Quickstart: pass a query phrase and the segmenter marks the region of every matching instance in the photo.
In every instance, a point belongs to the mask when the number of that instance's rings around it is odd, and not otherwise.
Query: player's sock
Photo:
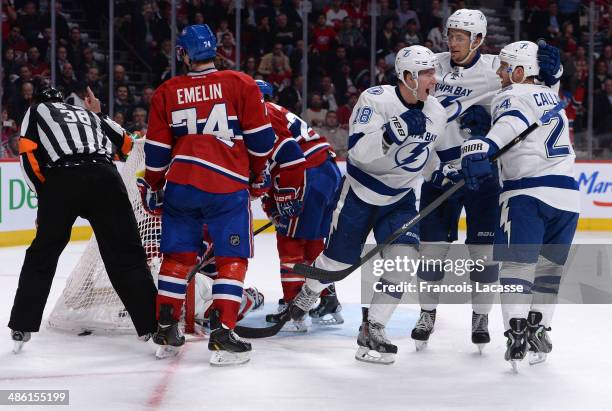
[[[242,301],[243,289],[243,281],[246,273],[247,265],[247,260],[242,258],[224,257],[216,256],[217,261],[218,275],[214,281],[212,289],[213,299],[212,308],[219,312],[219,321],[232,330],[236,325],[239,308]]]
[[[497,283],[499,276],[499,264],[494,262],[492,254],[493,246],[488,244],[469,244],[468,246],[470,257],[473,261],[480,261],[482,264],[474,267],[470,270],[470,279],[472,287],[472,292],[471,292],[473,312],[477,314],[487,314],[491,311],[496,292],[481,291],[477,285],[491,285]]]
[[[446,257],[450,248],[450,244],[445,242],[422,242],[419,250],[422,263],[417,272],[417,282],[419,303],[422,310],[431,311],[436,310],[439,303],[439,286],[444,278],[445,273],[442,267],[438,264],[430,263],[432,261],[443,261]]]
[[[293,270],[293,266],[298,263],[305,263],[304,250],[306,240],[293,238],[277,233],[277,248],[279,253],[280,263],[280,274],[284,300],[288,302],[292,301],[300,290],[305,280],[303,276],[296,274]]]
[[[158,293],[156,301],[157,318],[158,322],[160,318],[160,310],[162,305],[170,305],[172,308],[171,312],[173,320],[179,321],[186,293],[186,278],[188,274],[197,261],[197,253],[193,252],[185,252],[181,253],[165,253],[158,277]]]

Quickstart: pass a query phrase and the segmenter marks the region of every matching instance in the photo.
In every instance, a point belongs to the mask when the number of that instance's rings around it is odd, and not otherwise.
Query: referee
[[[37,93],[23,120],[19,148],[22,170],[29,187],[38,196],[37,230],[35,238],[26,253],[12,310],[9,325],[17,353],[32,333],[38,331],[60,254],[70,240],[71,228],[78,216],[89,220],[97,239],[101,255],[111,282],[130,315],[140,337],[156,331],[155,304],[157,292],[148,267],[131,204],[121,177],[111,160],[115,145],[119,155],[125,157],[132,148],[132,140],[119,125],[100,113],[100,102],[88,87],[85,108],[63,103],[62,93],[48,86]]]

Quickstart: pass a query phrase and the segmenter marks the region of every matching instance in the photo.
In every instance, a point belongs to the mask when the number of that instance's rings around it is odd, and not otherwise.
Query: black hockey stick
[[[274,222],[270,221],[263,226],[253,232],[253,236],[255,236],[264,231],[273,225],[273,223]]]
[[[342,280],[392,243],[398,238],[406,233],[415,225],[465,185],[465,181],[461,180],[446,191],[401,227],[394,232],[380,244],[379,244],[367,253],[356,263],[345,269],[336,271],[326,270],[312,266],[303,264],[295,264],[293,269],[295,273],[315,280],[334,282]],[[499,150],[489,159],[492,164],[505,153],[528,136],[534,130],[541,125],[547,122],[565,107],[566,102],[559,102],[554,108],[547,112],[536,122],[532,124],[515,138]]]

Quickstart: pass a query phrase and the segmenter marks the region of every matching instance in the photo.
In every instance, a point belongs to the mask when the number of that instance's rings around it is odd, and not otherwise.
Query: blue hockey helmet
[[[269,95],[267,96],[272,96],[274,92],[273,86],[269,83],[263,80],[255,80],[261,92],[264,96]]]
[[[188,55],[191,61],[201,61],[215,58],[217,45],[215,36],[208,25],[204,24],[205,25],[193,25],[185,27],[177,39],[176,51],[177,59],[180,60],[184,54]]]

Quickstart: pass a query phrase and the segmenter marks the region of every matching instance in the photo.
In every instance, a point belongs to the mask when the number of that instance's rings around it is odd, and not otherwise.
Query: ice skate
[[[318,324],[323,326],[334,325],[339,325],[344,323],[344,320],[341,314],[342,307],[335,292],[335,285],[328,286],[329,294],[322,297],[321,295],[319,305],[315,308],[310,310],[309,313],[313,324]]]
[[[286,322],[281,331],[288,332],[306,332],[308,328],[305,317],[299,320],[290,320]],[[288,304],[283,299],[279,299],[277,313],[273,314],[266,314],[266,322],[275,324],[279,322],[281,318],[288,308]]]
[[[355,355],[355,359],[365,362],[384,364],[392,364],[395,360],[395,356],[397,353],[397,346],[393,345],[387,338],[385,332],[385,326],[380,324],[374,323],[368,321],[368,308],[362,307],[362,315],[363,319],[359,331],[357,342],[359,347]]]
[[[29,332],[16,331],[12,330],[11,333],[11,337],[14,342],[13,353],[16,354],[20,353],[22,349],[24,344],[29,341],[31,337],[31,333]]]
[[[478,314],[474,312],[472,314],[472,334],[471,338],[473,343],[477,346],[480,354],[482,354],[483,349],[490,341],[490,336],[488,330],[488,314]]]
[[[211,315],[211,327],[214,327],[211,333],[208,345],[208,348],[212,353],[209,363],[213,366],[226,366],[242,364],[248,362],[250,359],[251,344],[247,341],[242,339],[232,330],[228,328],[218,320],[218,317],[214,311]]]
[[[292,319],[294,320],[303,320],[316,301],[319,297],[320,293],[312,291],[305,283],[298,294],[290,304],[288,308]]]
[[[513,370],[516,374],[518,371],[518,363],[524,359],[527,351],[527,321],[522,318],[513,318],[509,320],[510,328],[504,334],[507,338],[507,348],[504,356],[505,360],[510,362]]]
[[[153,336],[153,341],[159,345],[156,352],[156,359],[162,359],[176,355],[180,352],[180,348],[185,342],[185,337],[184,337],[177,321],[173,319],[172,314],[173,306],[164,303],[160,308],[158,327],[157,331]]]
[[[416,351],[420,351],[426,348],[428,343],[429,337],[433,332],[435,323],[436,315],[436,309],[430,311],[421,309],[420,317],[411,333],[411,338],[415,341],[415,345]]]
[[[529,345],[529,364],[533,365],[541,363],[545,361],[548,353],[552,352],[552,343],[548,334],[551,329],[550,327],[547,328],[540,324],[543,315],[539,312],[530,311],[528,316],[527,323],[527,341]]]

